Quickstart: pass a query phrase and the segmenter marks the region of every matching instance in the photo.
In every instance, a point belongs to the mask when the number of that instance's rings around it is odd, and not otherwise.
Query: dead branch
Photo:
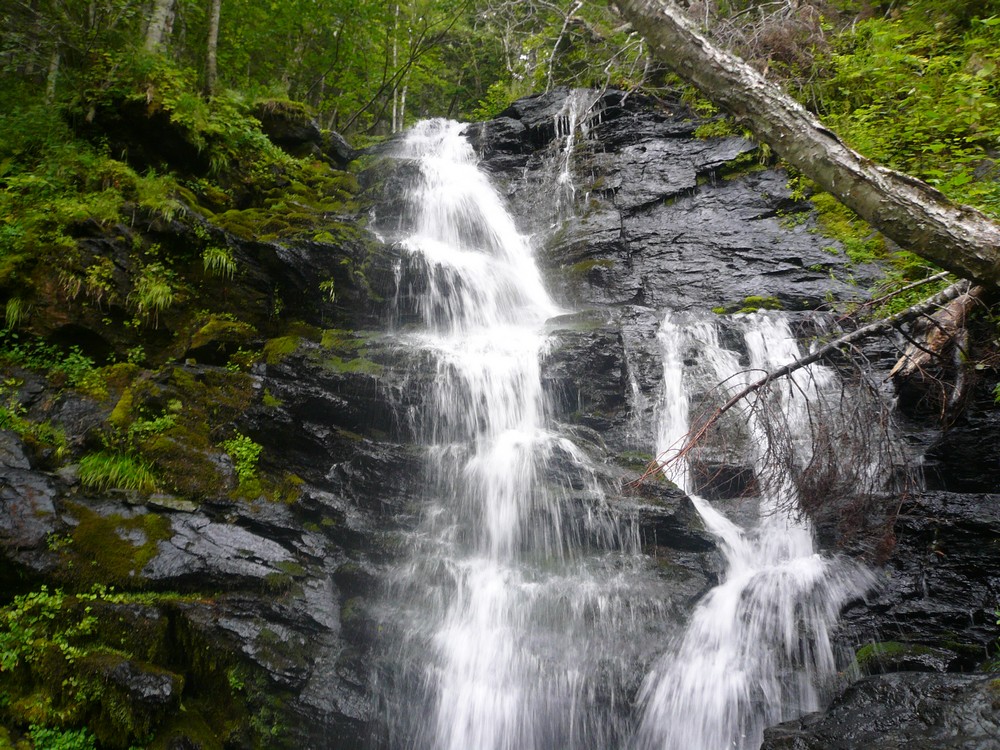
[[[808,354],[763,376],[741,389],[719,407],[696,429],[690,432],[682,447],[675,451],[671,449],[656,457],[647,467],[642,475],[631,484],[636,486],[675,461],[689,454],[704,438],[721,417],[747,397],[760,391],[771,383],[838,352],[841,348],[896,327],[940,309],[955,300],[974,291],[969,280],[961,280],[934,296],[889,317],[869,324],[844,335],[814,350]]]
[[[946,270],[933,275],[910,283],[885,294],[877,298],[866,301],[851,313],[844,315],[838,322],[856,316],[858,312],[867,309],[875,309],[880,305],[898,296],[915,288],[944,279],[950,275]]]
[[[968,383],[963,362],[967,354],[968,339],[966,320],[985,294],[985,288],[977,286],[958,296],[931,314],[922,316],[911,332],[906,349],[889,374],[902,402],[923,408],[939,406],[941,422],[946,422],[949,416],[964,400]],[[955,376],[950,383],[950,375]]]

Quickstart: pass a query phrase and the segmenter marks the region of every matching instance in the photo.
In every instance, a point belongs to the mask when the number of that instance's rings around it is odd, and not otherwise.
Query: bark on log
[[[951,272],[992,289],[1000,288],[1000,225],[972,207],[956,204],[931,186],[905,174],[877,165],[846,145],[805,108],[734,55],[718,49],[700,34],[674,4],[665,0],[611,0],[650,45],[651,53],[721,108],[748,126],[758,139],[770,145],[775,152],[899,245]]]

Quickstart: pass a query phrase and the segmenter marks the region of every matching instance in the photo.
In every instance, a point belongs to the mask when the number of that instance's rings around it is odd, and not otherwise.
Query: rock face
[[[864,679],[852,686],[824,714],[813,714],[766,731],[762,750],[866,750],[906,748],[917,750],[967,750],[996,747],[1000,733],[1000,683],[994,678],[976,675],[897,673],[881,677]]]
[[[247,299],[262,320],[272,311],[275,289],[303,325],[253,365],[228,408],[226,424],[262,445],[262,467],[275,486],[240,497],[233,460],[213,444],[195,445],[179,436],[161,449],[218,478],[216,492],[144,495],[84,486],[74,463],[54,470],[54,458],[7,430],[0,433],[0,585],[15,593],[40,580],[84,591],[93,582],[80,568],[130,590],[178,593],[153,604],[104,602],[131,631],[149,628],[155,667],[136,657],[104,666],[102,674],[173,747],[202,747],[194,729],[175,718],[181,702],[219,737],[241,703],[272,747],[349,748],[368,747],[379,710],[371,689],[374,638],[381,623],[376,603],[400,557],[402,533],[418,522],[423,460],[416,433],[435,366],[385,330],[412,320],[414,289],[397,288],[395,267],[407,260],[397,247],[369,252],[356,242],[344,264],[319,242],[267,243],[227,239],[244,268]],[[559,90],[517,102],[498,119],[467,128],[485,166],[535,237],[546,281],[567,312],[551,320],[541,374],[552,420],[594,459],[609,500],[636,522],[645,551],[661,564],[679,611],[688,608],[718,580],[720,556],[687,497],[664,482],[649,481],[633,492],[624,487],[649,461],[662,373],[662,347],[656,336],[664,310],[759,307],[812,310],[830,299],[852,299],[868,270],[850,266],[835,242],[819,236],[809,205],[792,200],[784,172],[760,167],[753,145],[739,138],[697,138],[698,119],[678,103],[665,107],[614,91],[596,95]],[[892,526],[895,544],[881,562],[885,584],[845,614],[844,647],[883,644],[861,665],[871,675],[841,696],[829,712],[773,729],[766,748],[975,747],[995,736],[995,684],[983,677],[948,674],[901,674],[898,670],[956,671],[977,669],[997,647],[990,613],[1000,597],[996,563],[1000,534],[1000,496],[958,494],[993,491],[995,473],[972,468],[996,440],[996,417],[983,407],[964,432],[937,442],[932,461],[942,490],[907,495]],[[181,360],[170,375],[146,376],[143,407],[156,412],[222,374],[250,334],[218,324],[170,350]],[[98,431],[119,409],[127,392],[103,401],[49,388],[22,371],[19,398],[29,414],[64,428],[71,450],[94,449]],[[306,116],[274,109],[261,115],[274,140],[340,164],[355,156],[344,144],[328,143]],[[389,176],[376,164],[366,178],[384,201],[407,182],[405,167]],[[719,465],[718,496],[738,495],[748,484],[741,467]],[[564,135],[568,121],[583,122],[587,135],[566,152]],[[830,548],[853,549],[837,526],[823,538]],[[335,282],[337,304],[316,291],[326,278]],[[406,208],[392,201],[379,207],[381,222]],[[252,736],[231,735],[227,747],[253,747]],[[110,729],[101,739],[109,748],[129,745]],[[156,165],[162,157],[151,137],[145,160]],[[891,718],[882,701],[903,706]],[[336,315],[340,329],[321,330]]]

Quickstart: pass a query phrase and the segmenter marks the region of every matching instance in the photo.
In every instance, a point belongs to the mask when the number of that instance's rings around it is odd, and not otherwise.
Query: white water
[[[727,558],[722,582],[697,605],[685,632],[650,666],[665,644],[671,605],[649,559],[640,554],[635,522],[610,508],[584,452],[549,425],[538,363],[546,348],[544,322],[559,312],[544,288],[528,242],[479,168],[459,124],[440,120],[422,123],[409,133],[397,156],[418,171],[400,227],[379,229],[406,250],[398,279],[417,306],[422,324],[399,338],[436,372],[424,409],[415,416],[427,452],[426,490],[416,530],[405,536],[410,560],[395,572],[380,679],[386,729],[380,747],[444,750],[609,750],[631,746],[637,750],[753,750],[765,726],[818,707],[822,686],[835,667],[829,636],[842,604],[869,583],[857,569],[814,553],[809,524],[786,511],[797,503],[791,473],[779,470],[757,474],[761,520],[754,529],[742,529],[698,497],[693,502]],[[800,354],[781,316],[741,317],[741,352],[724,347],[713,319],[668,315],[659,334],[664,354],[664,398],[659,412],[658,451],[678,448],[708,387],[746,383],[746,369],[774,369]],[[759,464],[772,453],[792,464],[808,461],[810,413],[834,385],[832,372],[814,365],[763,401],[771,421],[747,410],[733,432],[748,464]],[[671,479],[693,492],[692,468],[682,459],[667,469]],[[556,185],[568,185],[569,163],[559,156]],[[556,190],[556,215],[574,196]],[[784,424],[786,439],[777,446],[772,426]],[[639,396],[638,382],[629,370],[630,388]],[[564,138],[571,148],[574,128]]]
[[[400,632],[385,687],[388,747],[448,750],[549,750],[553,748],[608,748],[624,746],[628,733],[629,698],[645,657],[639,654],[644,635],[665,617],[650,562],[640,555],[635,524],[612,513],[582,452],[548,427],[538,361],[545,347],[544,320],[559,312],[545,292],[528,245],[476,163],[457,123],[438,120],[421,123],[409,134],[398,155],[419,167],[419,178],[410,196],[411,208],[398,232],[412,273],[422,278],[419,307],[424,326],[405,340],[435,362],[436,374],[426,412],[420,416],[428,456],[427,495],[419,528],[408,540],[413,549],[410,563],[398,571],[393,599],[405,609],[394,614]]]
[[[842,605],[863,592],[872,583],[867,575],[852,565],[816,554],[808,521],[795,515],[796,501],[792,474],[781,467],[757,474],[761,518],[755,529],[741,529],[698,496],[691,496],[708,529],[719,538],[727,563],[722,582],[698,603],[684,635],[661,658],[645,680],[640,697],[644,713],[633,746],[642,750],[750,750],[759,747],[764,727],[819,708],[820,688],[834,674],[835,664],[830,637]],[[735,389],[757,378],[752,371],[774,370],[802,355],[783,317],[758,313],[740,320],[748,362],[721,345],[714,320],[666,316],[660,332],[664,355],[664,400],[661,411],[658,451],[672,457],[690,428],[690,392],[724,382]],[[800,466],[808,462],[810,427],[835,383],[832,371],[815,365],[795,373],[788,383],[777,385],[754,410],[743,406],[746,460],[753,465],[776,457]],[[683,458],[667,468],[673,479],[692,493],[691,469]],[[764,454],[775,447],[775,419],[779,420],[789,453]],[[698,368],[685,367],[685,360],[698,362]]]

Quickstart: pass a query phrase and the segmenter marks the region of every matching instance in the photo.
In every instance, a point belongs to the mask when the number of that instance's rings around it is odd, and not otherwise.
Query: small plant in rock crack
[[[257,466],[262,450],[262,446],[243,434],[237,432],[234,437],[221,443],[221,447],[229,454],[233,461],[235,471],[240,484],[251,482],[257,478]]]

